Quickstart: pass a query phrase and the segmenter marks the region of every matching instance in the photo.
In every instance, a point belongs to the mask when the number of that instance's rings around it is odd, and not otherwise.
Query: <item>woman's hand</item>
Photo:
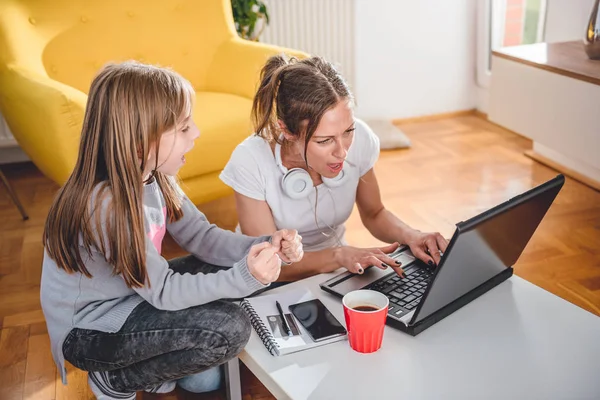
[[[375,248],[359,248],[348,246],[341,247],[337,249],[336,258],[337,263],[345,268],[349,271],[355,273],[362,274],[365,268],[371,266],[375,266],[382,269],[389,267],[393,268],[400,276],[404,276],[404,271],[400,268],[400,264],[386,254],[396,251],[399,245],[397,242],[383,247]]]
[[[271,243],[278,249],[277,255],[286,263],[299,262],[302,258],[304,253],[303,252],[302,238],[295,229],[284,229],[276,232],[272,235]]]
[[[437,266],[441,259],[441,254],[445,252],[449,243],[439,232],[431,233],[426,233],[416,230],[412,230],[405,238],[406,243],[410,248],[413,255],[432,267]]]

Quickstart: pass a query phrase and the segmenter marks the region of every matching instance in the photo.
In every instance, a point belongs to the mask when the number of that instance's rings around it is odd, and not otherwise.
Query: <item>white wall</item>
[[[356,0],[356,44],[355,95],[357,99],[357,114],[363,118],[402,118],[471,109],[476,106],[475,60],[476,2],[472,0]]]
[[[17,162],[27,161],[29,159],[22,150],[18,146],[11,133],[1,112],[0,113],[0,165],[5,164]]]
[[[487,114],[489,111],[489,92],[488,88],[480,87],[482,86],[477,86],[476,91],[476,109],[481,112]]]
[[[577,40],[582,40],[586,29],[586,25],[589,20],[590,14],[595,0],[548,0],[545,33],[545,42],[557,42]]]

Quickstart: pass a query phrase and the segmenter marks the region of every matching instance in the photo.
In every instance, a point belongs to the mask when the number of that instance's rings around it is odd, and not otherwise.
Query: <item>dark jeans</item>
[[[115,333],[110,333],[76,328],[70,331],[62,346],[65,359],[78,368],[88,371],[102,371],[107,384],[114,390],[120,392],[132,392],[153,388],[164,382],[177,379],[203,371],[226,362],[239,354],[249,339],[251,327],[248,317],[237,305],[227,301],[220,300],[203,305],[176,311],[165,311],[156,309],[150,303],[144,301],[135,308],[119,331]],[[190,255],[169,261],[170,268],[179,273],[216,273],[223,268],[207,264]]]

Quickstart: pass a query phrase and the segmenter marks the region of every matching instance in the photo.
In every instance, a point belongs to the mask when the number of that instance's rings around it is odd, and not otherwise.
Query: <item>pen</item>
[[[285,330],[288,335],[289,336],[293,336],[291,329],[288,324],[280,304],[277,300],[276,302],[276,306],[278,310],[281,320],[282,318],[282,323]]]

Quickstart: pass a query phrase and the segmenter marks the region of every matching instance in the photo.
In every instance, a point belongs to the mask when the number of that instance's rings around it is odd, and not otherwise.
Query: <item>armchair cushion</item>
[[[180,171],[180,177],[184,180],[192,177],[222,170],[236,146],[244,140],[251,132],[250,116],[252,101],[246,98],[231,94],[210,92],[197,92],[193,113],[193,117],[200,130],[200,137],[196,140],[194,148],[186,157],[186,163]]]

